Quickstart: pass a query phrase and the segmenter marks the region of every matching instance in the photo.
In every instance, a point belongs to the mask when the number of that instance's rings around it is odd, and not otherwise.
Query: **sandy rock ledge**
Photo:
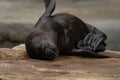
[[[25,50],[25,48],[24,44],[22,44],[18,46],[11,49],[7,48],[0,48],[0,80],[120,80],[120,52],[118,51],[112,51],[108,50],[103,53],[110,56],[113,58],[106,58],[102,59],[84,58],[77,56],[60,56],[55,59],[57,60],[52,61],[34,60],[29,58]]]
[[[22,43],[21,45],[15,47],[11,49],[9,48],[0,48],[0,59],[27,59],[28,57],[27,53],[26,52],[25,47]]]

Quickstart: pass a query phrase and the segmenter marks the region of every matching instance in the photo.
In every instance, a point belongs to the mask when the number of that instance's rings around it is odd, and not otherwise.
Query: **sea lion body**
[[[94,27],[90,25],[83,22],[82,20],[75,16],[67,13],[60,13],[53,15],[51,15],[53,12],[55,8],[55,0],[47,1],[49,0],[44,0],[46,4],[46,10],[45,12],[40,18],[35,26],[35,28],[27,37],[25,42],[26,48],[27,51],[29,56],[34,59],[52,60],[54,60],[56,57],[57,56],[61,54],[79,54],[82,52],[87,52],[90,54],[92,54],[103,51],[105,50],[105,46],[106,46],[104,42],[106,39],[107,38],[106,35]],[[101,57],[107,57],[105,56],[98,56]]]

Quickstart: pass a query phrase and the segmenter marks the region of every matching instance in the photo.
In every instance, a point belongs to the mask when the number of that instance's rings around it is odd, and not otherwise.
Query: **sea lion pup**
[[[53,15],[52,14],[55,8],[56,1],[54,0],[44,0],[46,8],[46,10],[42,16],[40,18],[35,26],[34,30],[28,35],[25,42],[26,48],[26,50],[29,56],[34,59],[50,60],[54,60],[56,56],[57,56],[60,54],[67,54],[71,55],[71,54],[75,55],[77,54],[81,54],[89,53],[89,55],[95,55],[95,57],[105,57],[107,56],[97,54],[97,53],[105,50],[106,43],[105,45],[104,41],[107,39],[106,35],[97,29],[90,25],[85,23],[81,20],[75,16],[72,15],[67,13],[60,13]]]

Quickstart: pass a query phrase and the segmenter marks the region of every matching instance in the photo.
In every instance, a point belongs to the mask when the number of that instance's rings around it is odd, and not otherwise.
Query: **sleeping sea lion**
[[[84,55],[84,54],[88,56],[92,55],[94,57],[98,57],[102,58],[103,57],[107,57],[107,56],[99,54],[98,52],[101,52],[105,50],[105,46],[106,46],[105,42],[104,42],[107,38],[105,34],[96,28],[88,24],[83,22],[82,20],[75,16],[67,13],[59,13],[52,15],[53,11],[55,10],[55,6],[56,2],[55,0],[44,0],[45,4],[46,10],[44,13],[40,18],[36,24],[34,29],[32,31],[27,37],[25,42],[26,48],[26,50],[29,56],[34,59],[50,60],[54,60],[57,56],[61,54],[76,55]]]

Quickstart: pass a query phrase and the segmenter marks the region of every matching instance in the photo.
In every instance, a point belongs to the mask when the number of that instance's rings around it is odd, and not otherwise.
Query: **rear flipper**
[[[44,0],[46,9],[47,9],[49,5],[51,0]]]
[[[95,53],[89,50],[76,49],[73,49],[71,53],[71,55],[75,55],[84,57],[95,58],[111,58],[108,56],[103,54],[97,53]]]

